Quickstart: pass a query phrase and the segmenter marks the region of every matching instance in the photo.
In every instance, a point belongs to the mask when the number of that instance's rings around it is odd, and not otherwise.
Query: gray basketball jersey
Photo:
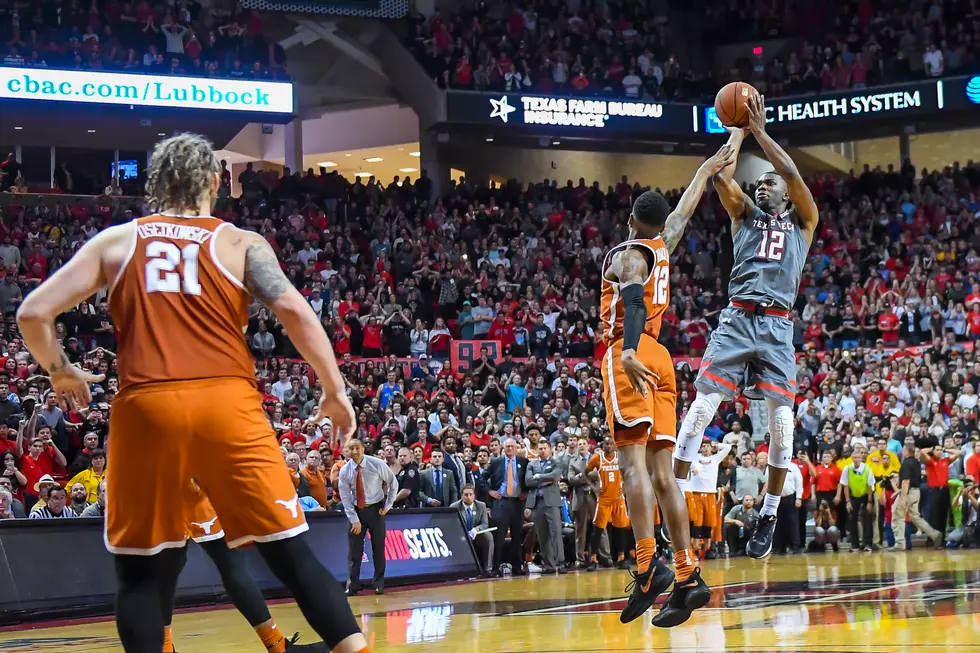
[[[733,263],[729,288],[730,299],[749,302],[760,305],[773,306],[789,310],[795,303],[803,269],[809,248],[795,210],[790,209],[776,216],[772,216],[753,205],[747,210],[743,224],[733,237]]]

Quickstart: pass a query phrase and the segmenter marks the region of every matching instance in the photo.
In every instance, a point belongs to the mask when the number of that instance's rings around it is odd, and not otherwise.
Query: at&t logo
[[[968,81],[966,87],[966,96],[969,101],[975,104],[980,104],[980,76],[975,76]]]

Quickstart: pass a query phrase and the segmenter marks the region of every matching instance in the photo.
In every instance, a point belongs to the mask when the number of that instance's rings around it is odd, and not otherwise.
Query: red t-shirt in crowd
[[[885,343],[896,343],[898,339],[898,330],[886,330],[889,329],[894,329],[899,326],[899,320],[898,316],[891,312],[886,312],[879,317],[878,322],[879,329],[881,330],[881,336]]]
[[[363,328],[363,348],[368,349],[381,349],[381,336],[383,328],[382,324],[366,324]]]
[[[970,312],[967,317],[970,334],[975,336],[980,335],[980,311],[976,310]]]
[[[474,450],[481,446],[488,446],[492,438],[486,430],[482,434],[475,431],[470,433],[470,445]]]
[[[817,492],[828,492],[835,491],[840,482],[842,471],[836,464],[832,463],[828,467],[821,464],[815,466],[816,475],[815,484]]]
[[[949,459],[937,459],[932,456],[928,456],[925,463],[928,487],[933,488],[944,488],[947,486],[949,477],[949,467],[950,463]]]
[[[975,453],[967,458],[964,464],[964,471],[965,475],[972,477],[975,482],[980,482],[980,453]]]
[[[872,413],[880,416],[883,412],[887,396],[883,390],[876,393],[866,392],[865,395],[865,408]]]
[[[53,475],[55,467],[55,461],[54,454],[50,447],[45,448],[36,462],[30,455],[25,455],[21,458],[20,465],[20,470],[27,479],[27,484],[24,489],[26,493],[37,497],[37,493],[34,489],[41,477],[46,474]]]
[[[807,502],[811,497],[811,482],[809,466],[805,463],[802,462],[794,458],[794,462],[800,470],[803,480],[803,491],[802,500]]]

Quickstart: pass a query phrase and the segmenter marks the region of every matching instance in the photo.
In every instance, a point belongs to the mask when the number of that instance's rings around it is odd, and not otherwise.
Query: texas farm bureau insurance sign
[[[551,97],[518,96],[522,111],[520,117],[524,124],[604,128],[610,117],[615,116],[642,118],[662,118],[663,104],[623,101],[614,101]],[[505,123],[509,121],[510,114],[518,110],[516,106],[511,106],[507,94],[498,99],[490,98],[490,118],[498,118]]]

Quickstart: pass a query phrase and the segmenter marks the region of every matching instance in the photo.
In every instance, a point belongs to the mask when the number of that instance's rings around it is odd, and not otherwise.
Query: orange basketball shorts
[[[656,387],[645,396],[633,389],[622,367],[621,358],[623,341],[615,340],[604,355],[602,363],[603,388],[608,426],[617,445],[646,444],[650,446],[672,448],[676,441],[676,400],[677,394],[674,370],[670,353],[654,337],[642,333],[636,357],[657,376]],[[647,425],[647,429],[628,428]]]
[[[151,384],[123,390],[113,404],[107,455],[112,472],[107,475],[106,545],[113,554],[153,555],[164,549],[182,546],[191,535],[189,523],[207,524],[213,517],[202,504],[201,492],[211,502],[231,548],[251,542],[265,542],[289,538],[308,530],[294,487],[254,386],[245,379],[224,378]]]
[[[602,529],[606,528],[610,523],[617,528],[629,528],[631,524],[626,507],[625,499],[620,498],[614,501],[604,501],[600,499],[597,503],[593,523],[597,528]]]
[[[719,520],[719,510],[715,493],[692,492],[686,494],[690,522],[695,527],[701,527],[714,528]]]

